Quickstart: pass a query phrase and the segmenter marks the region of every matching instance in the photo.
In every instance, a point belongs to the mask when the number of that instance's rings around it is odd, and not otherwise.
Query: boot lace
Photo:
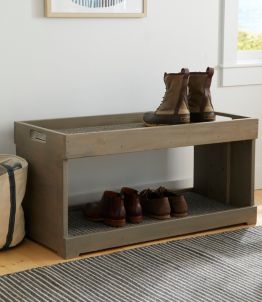
[[[163,104],[167,101],[167,100],[170,92],[167,88],[160,104],[157,109],[157,110],[161,108]]]

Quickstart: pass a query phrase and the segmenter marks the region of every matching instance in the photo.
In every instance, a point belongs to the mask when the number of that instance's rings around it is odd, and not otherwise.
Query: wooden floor
[[[49,265],[65,262],[67,262],[58,256],[50,250],[36,243],[29,240],[25,240],[21,245],[11,250],[0,253],[0,275],[4,275],[29,269]],[[236,226],[234,227],[226,228],[222,229],[209,231],[191,235],[183,236],[156,241],[153,242],[153,244],[175,240],[187,238],[200,236],[206,234],[210,234],[217,233],[229,230],[235,230],[240,229],[248,226]],[[150,243],[140,244],[127,247],[123,248],[119,248],[101,252],[87,254],[76,259],[79,259],[93,257],[98,255],[107,254],[118,251],[126,250],[131,248],[144,246],[151,245],[152,243],[151,241]],[[255,202],[258,207],[258,216],[257,225],[262,225],[262,190],[260,190],[255,192]]]

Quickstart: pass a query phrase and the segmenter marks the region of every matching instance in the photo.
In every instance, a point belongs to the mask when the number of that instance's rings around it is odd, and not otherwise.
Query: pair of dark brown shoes
[[[177,194],[163,187],[159,187],[157,190],[153,190],[149,189],[143,190],[140,194],[140,200],[141,204],[144,214],[150,217],[158,219],[168,219],[172,217],[184,217],[188,215],[188,206],[186,201],[183,195]]]
[[[137,191],[131,188],[123,187],[120,193],[115,192],[111,191],[105,191],[100,202],[89,203],[85,205],[84,211],[86,216],[89,220],[96,221],[103,221],[107,225],[114,227],[121,227],[125,225],[127,221],[134,223],[139,223],[143,221],[142,209]]]

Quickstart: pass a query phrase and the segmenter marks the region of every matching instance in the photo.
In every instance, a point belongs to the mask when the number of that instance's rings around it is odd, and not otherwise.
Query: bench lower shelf
[[[144,242],[207,230],[233,225],[244,224],[249,224],[251,225],[256,223],[257,208],[253,206],[247,207],[233,207],[229,205],[221,203],[192,192],[185,193],[189,208],[189,215],[184,218],[173,218],[162,221],[145,217],[143,223],[136,225],[132,224],[128,224],[124,227],[120,228],[114,228],[106,226],[102,223],[88,221],[84,216],[81,210],[69,211],[69,218],[68,235],[65,239],[65,252],[62,256],[66,258],[75,257],[83,253]]]

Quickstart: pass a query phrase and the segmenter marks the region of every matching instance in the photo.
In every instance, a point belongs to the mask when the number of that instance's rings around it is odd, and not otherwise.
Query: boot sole
[[[215,113],[213,112],[206,112],[202,113],[190,113],[190,119],[192,123],[203,122],[210,122],[215,121],[216,117]]]
[[[145,126],[151,127],[154,126],[162,126],[173,125],[186,124],[190,123],[190,115],[188,114],[184,114],[186,115],[177,115],[159,116],[156,118],[152,118],[152,123],[144,119],[144,122]]]
[[[126,225],[126,220],[124,219],[118,220],[108,219],[104,219],[104,224],[109,225],[107,226],[118,227],[122,227]]]
[[[143,216],[132,216],[134,217],[129,217],[127,218],[130,223],[132,223],[137,224],[142,222],[143,220]]]
[[[188,124],[189,123],[184,123],[170,124],[149,124],[144,122],[144,125],[147,127],[152,127],[161,126],[176,125]]]
[[[166,124],[161,124],[163,123],[159,124],[155,123],[156,124],[150,124],[146,122],[144,122],[144,125],[147,127],[163,126],[173,125],[177,125],[188,124],[191,122],[189,121],[185,122],[181,122]]]

